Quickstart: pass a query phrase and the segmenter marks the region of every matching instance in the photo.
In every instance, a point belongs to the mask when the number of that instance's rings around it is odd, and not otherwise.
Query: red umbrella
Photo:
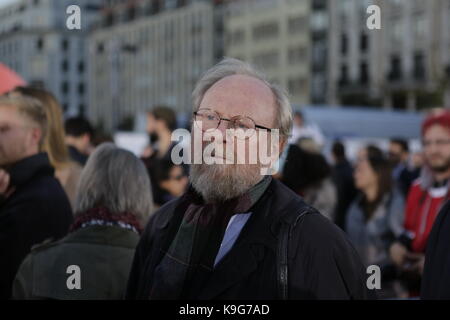
[[[0,95],[1,95],[13,89],[18,86],[21,86],[26,85],[26,82],[16,73],[12,70],[5,66],[4,64],[0,63]]]

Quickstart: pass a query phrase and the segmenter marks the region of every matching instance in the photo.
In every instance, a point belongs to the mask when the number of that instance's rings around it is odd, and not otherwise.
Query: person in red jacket
[[[409,191],[406,205],[404,225],[405,232],[399,238],[390,248],[391,258],[400,270],[401,276],[409,291],[410,295],[418,295],[425,258],[425,252],[428,238],[437,214],[449,196],[450,160],[450,111],[438,111],[429,115],[422,124],[422,141],[425,164],[422,169],[421,176],[414,182]]]

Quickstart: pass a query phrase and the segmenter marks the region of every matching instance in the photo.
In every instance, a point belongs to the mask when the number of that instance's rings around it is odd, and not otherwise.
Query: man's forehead
[[[24,116],[21,116],[16,106],[12,105],[2,104],[0,104],[0,122],[3,123],[7,122],[8,123],[14,122],[15,123],[21,123],[27,121]]]
[[[206,93],[202,101],[201,106],[216,109],[216,111],[236,112],[246,114],[250,113],[256,115],[261,112],[274,113],[275,99],[272,90],[262,81],[253,77],[242,75],[233,75],[224,78],[215,83]]]
[[[424,136],[425,138],[429,136],[434,136],[436,135],[443,136],[447,137],[450,136],[450,128],[446,126],[444,126],[440,124],[433,124],[425,131]]]
[[[262,81],[256,78],[250,76],[244,75],[232,75],[224,78],[216,82],[207,92],[212,93],[219,93],[236,92],[240,92],[244,91],[249,95],[255,95],[253,98],[257,97],[262,95],[265,98],[269,98],[273,99],[273,94],[270,88]]]

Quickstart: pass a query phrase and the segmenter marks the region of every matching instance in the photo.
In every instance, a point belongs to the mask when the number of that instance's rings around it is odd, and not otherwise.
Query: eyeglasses
[[[228,128],[235,129],[240,129],[246,132],[253,130],[257,128],[272,131],[274,128],[269,128],[255,124],[254,120],[248,117],[244,116],[237,116],[230,119],[225,118],[221,118],[216,112],[208,109],[201,109],[193,113],[196,123],[201,122],[202,124],[201,131],[211,131],[217,129],[222,121],[230,122]]]
[[[431,140],[423,140],[422,143],[423,147],[428,147],[432,145],[433,143],[440,147],[450,144],[450,139],[438,139],[433,141]]]

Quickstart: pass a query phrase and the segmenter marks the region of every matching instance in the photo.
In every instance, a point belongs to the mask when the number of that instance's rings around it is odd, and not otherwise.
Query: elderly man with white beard
[[[359,257],[343,232],[281,183],[270,176],[261,174],[280,156],[292,129],[292,109],[285,93],[248,64],[228,57],[206,72],[199,81],[193,93],[193,109],[192,140],[202,136],[201,150],[193,150],[194,155],[202,154],[202,161],[190,165],[190,187],[184,195],[164,205],[151,218],[136,250],[126,295],[127,299],[201,299],[365,299],[371,295],[366,286],[367,276]],[[269,144],[272,151],[279,142],[277,153],[267,165],[259,159],[254,163],[248,160],[259,147]],[[246,155],[244,163],[236,161],[242,151],[237,148],[239,138],[244,139]],[[233,129],[244,131],[245,136],[237,134],[230,137],[228,132]],[[217,145],[208,156],[206,150],[211,144]]]

